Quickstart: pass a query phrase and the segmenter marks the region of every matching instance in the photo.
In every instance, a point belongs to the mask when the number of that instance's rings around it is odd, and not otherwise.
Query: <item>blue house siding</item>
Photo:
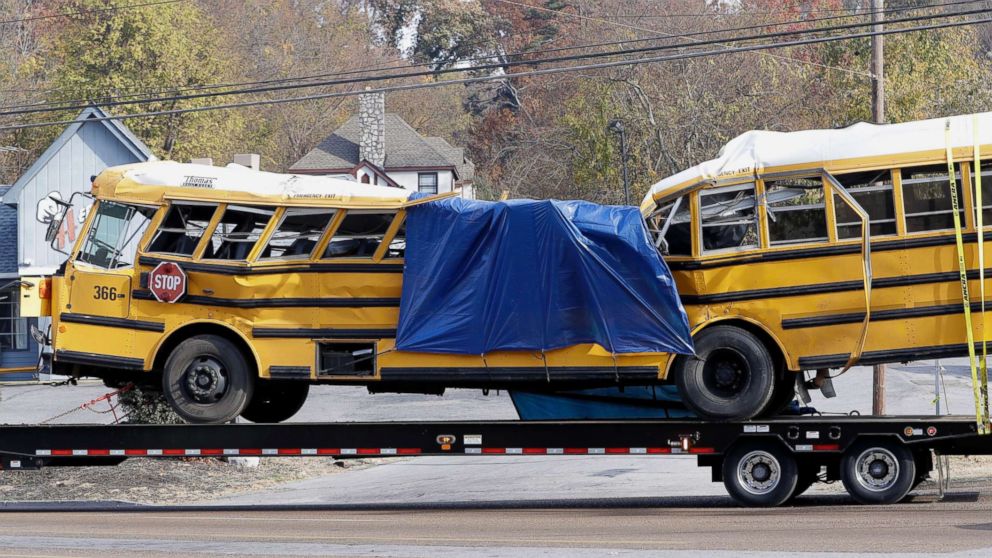
[[[156,159],[150,150],[119,121],[92,120],[108,115],[96,106],[82,111],[75,120],[7,191],[0,190],[0,278],[0,284],[7,283],[20,275],[50,274],[65,260],[65,255],[52,249],[44,239],[48,225],[37,219],[38,203],[54,192],[67,202],[75,192],[90,192],[91,177],[112,166]],[[8,351],[0,350],[0,368],[34,367],[38,361],[39,348],[29,334],[25,350],[11,350],[7,343]],[[21,324],[27,332],[33,322],[41,328],[47,327],[50,319],[32,319],[16,324],[0,323],[0,335]],[[0,375],[0,381],[34,376],[30,374]],[[81,223],[73,222],[77,233]]]

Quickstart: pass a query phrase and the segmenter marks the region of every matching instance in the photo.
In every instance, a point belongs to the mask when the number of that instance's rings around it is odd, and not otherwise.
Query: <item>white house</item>
[[[474,165],[465,158],[464,149],[452,146],[441,137],[424,137],[398,115],[385,112],[383,93],[361,95],[359,112],[288,169],[291,173],[349,177],[359,182],[404,188],[430,194],[457,191],[464,197],[473,198]]]

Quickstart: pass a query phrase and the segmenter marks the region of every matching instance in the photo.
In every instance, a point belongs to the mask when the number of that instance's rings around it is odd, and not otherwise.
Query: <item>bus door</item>
[[[66,279],[69,292],[67,310],[72,313],[106,317],[123,318],[128,316],[132,288],[137,280],[135,266],[137,246],[156,208],[145,207],[102,200],[94,205],[78,251],[66,269]]]

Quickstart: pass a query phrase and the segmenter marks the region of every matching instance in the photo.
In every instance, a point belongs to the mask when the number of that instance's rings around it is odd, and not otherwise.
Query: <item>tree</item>
[[[120,0],[71,0],[63,9],[75,12],[112,8],[118,9],[72,16],[60,34],[54,39],[52,84],[54,88],[49,100],[56,101],[83,99],[99,103],[104,97],[139,94],[178,94],[235,77],[234,67],[219,47],[218,35],[196,4],[185,2],[130,8],[124,8],[131,3]],[[127,125],[157,153],[164,158],[180,160],[204,156],[223,157],[232,153],[243,140],[244,118],[237,111],[206,111],[127,120]],[[191,100],[176,100],[112,107],[110,112],[118,114],[201,107],[217,103],[217,99],[203,98]]]

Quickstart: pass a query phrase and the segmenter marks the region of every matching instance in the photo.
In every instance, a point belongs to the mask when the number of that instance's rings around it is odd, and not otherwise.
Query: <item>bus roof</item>
[[[99,197],[131,201],[138,203],[161,203],[170,198],[222,202],[263,203],[290,205],[363,207],[397,206],[406,203],[412,192],[405,189],[358,183],[336,178],[263,172],[232,164],[224,167],[163,161],[155,161],[112,167],[105,170],[93,181],[93,193]]]
[[[883,125],[860,123],[841,129],[825,129],[791,132],[749,131],[733,139],[722,148],[716,158],[702,163],[659,181],[650,188],[642,203],[642,209],[653,207],[655,201],[666,197],[675,192],[703,181],[739,177],[757,176],[772,170],[790,170],[794,168],[825,168],[830,171],[837,161],[857,159],[861,160],[903,154],[946,150],[945,124],[951,121],[951,146],[956,147],[971,147],[977,142],[981,145],[992,145],[992,112],[978,114]],[[977,139],[973,125],[976,121],[978,126]]]

